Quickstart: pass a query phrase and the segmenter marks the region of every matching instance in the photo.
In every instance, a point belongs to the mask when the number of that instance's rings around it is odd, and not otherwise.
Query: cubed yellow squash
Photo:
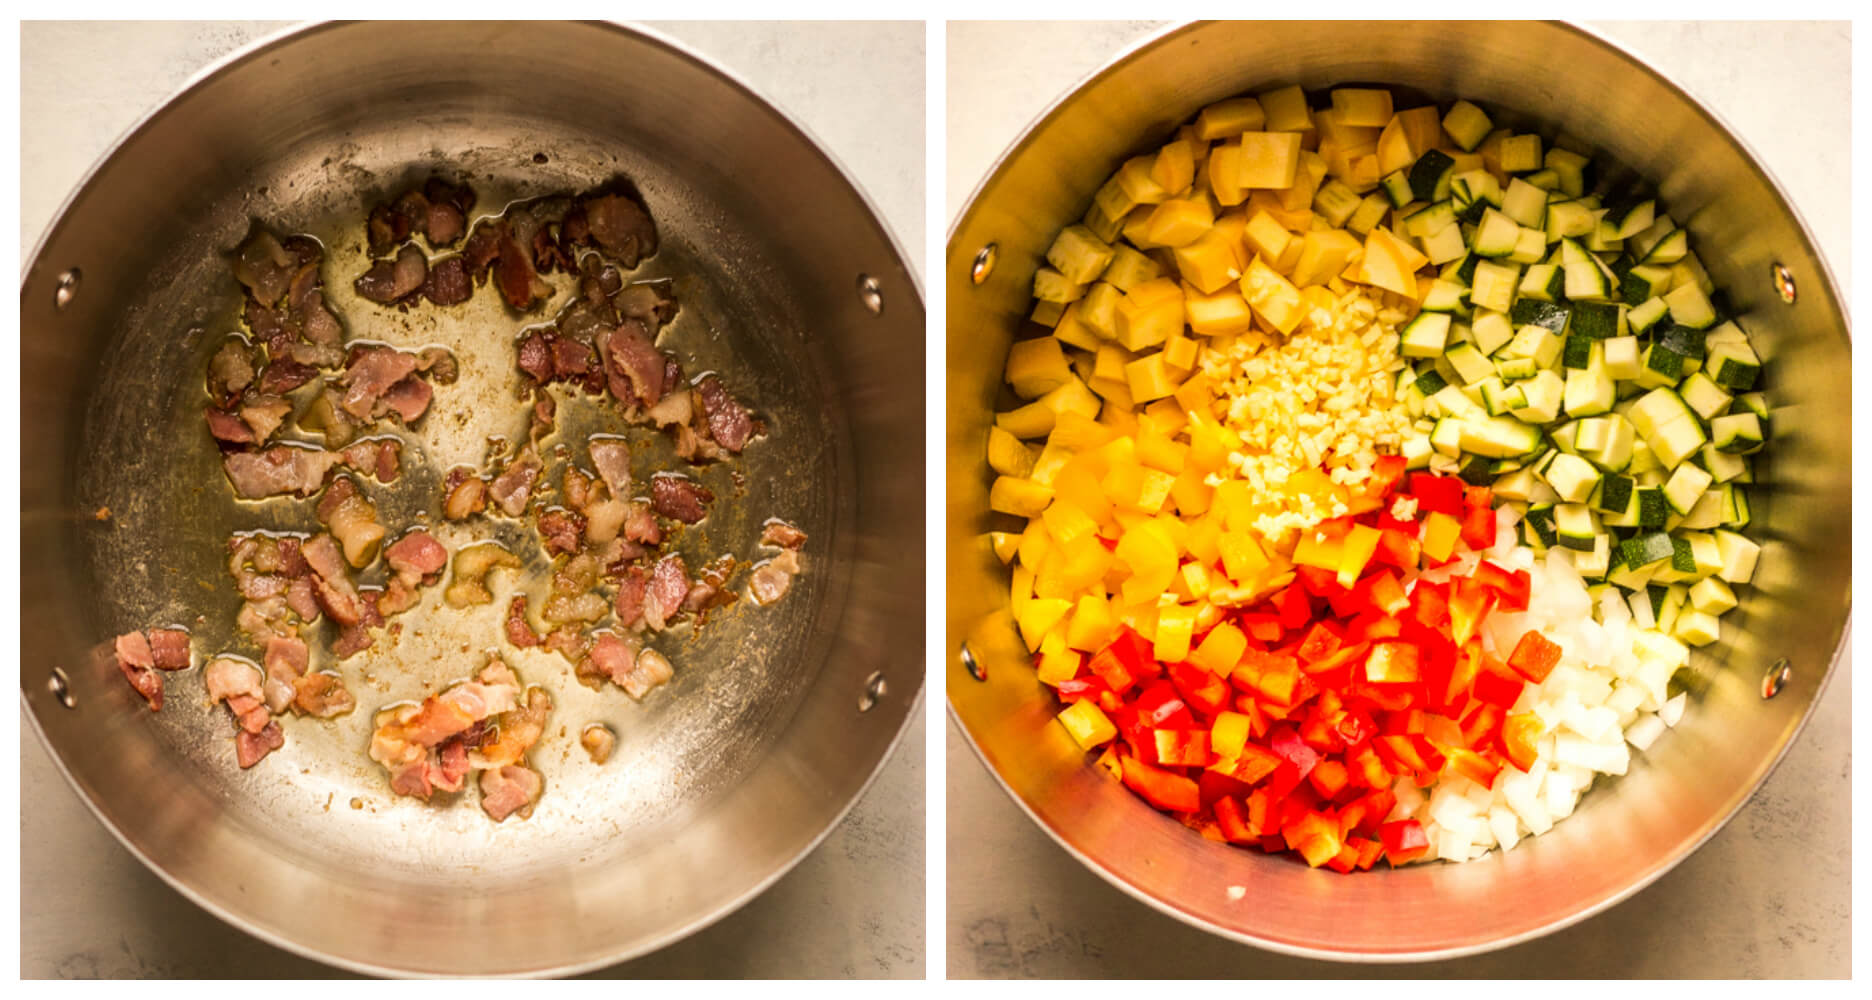
[[[1256,314],[1283,335],[1290,334],[1298,325],[1304,315],[1303,302],[1297,287],[1271,267],[1265,258],[1257,257],[1242,279],[1241,286],[1244,295]]]
[[[1179,383],[1194,369],[1198,355],[1198,345],[1194,339],[1176,333],[1167,338],[1163,348],[1166,363],[1174,372]],[[1179,425],[1182,421],[1180,412],[1177,417]]]
[[[1065,384],[1073,376],[1059,341],[1050,336],[1014,342],[1010,349],[1004,376],[1017,395],[1025,399],[1036,399]]]
[[[1251,96],[1221,101],[1206,107],[1198,114],[1195,124],[1196,135],[1202,140],[1212,142],[1263,128],[1266,118],[1261,103]]]
[[[1165,355],[1160,350],[1143,355],[1125,366],[1126,378],[1134,400],[1140,402],[1150,401],[1171,395],[1179,383],[1176,376],[1167,365]]]
[[[1106,241],[1100,239],[1084,225],[1074,225],[1063,228],[1046,253],[1046,258],[1050,264],[1070,281],[1080,284],[1087,284],[1099,277],[1110,263],[1114,251]]]
[[[1030,518],[1037,516],[1053,498],[1054,490],[1027,479],[1002,475],[991,484],[990,505],[992,510]]]
[[[1155,155],[1140,155],[1125,162],[1114,176],[1125,197],[1135,206],[1158,204],[1175,193],[1167,191],[1155,181],[1153,175],[1155,163]]]
[[[1279,257],[1293,238],[1292,233],[1268,211],[1258,211],[1248,218],[1242,233],[1242,240],[1245,246],[1252,254],[1272,260]]]
[[[1252,324],[1252,310],[1241,294],[1238,285],[1231,284],[1210,295],[1186,295],[1184,303],[1186,324],[1196,333],[1210,336],[1236,333],[1249,329]]]
[[[1078,377],[1069,377],[1067,381],[1043,395],[1035,402],[1057,413],[1076,412],[1089,418],[1096,418],[1102,403]]]
[[[1102,277],[1103,281],[1111,284],[1121,292],[1128,293],[1138,284],[1159,277],[1163,271],[1157,262],[1134,248],[1120,244],[1114,248],[1113,260]]]
[[[1020,539],[1020,533],[996,531],[987,533],[991,547],[997,558],[1004,564],[1011,563],[1016,556]]]
[[[1055,411],[1043,403],[1037,401],[1015,409],[995,414],[995,425],[1018,438],[1028,439],[1045,437],[1053,430],[1057,416]]]
[[[1181,279],[1204,294],[1211,294],[1235,281],[1240,276],[1239,235],[1230,228],[1214,226],[1194,241],[1176,248],[1173,253]]]
[[[1138,283],[1127,294],[1118,307],[1117,340],[1127,350],[1138,352],[1161,344],[1172,334],[1180,331],[1183,325],[1183,294],[1180,284],[1171,279],[1159,277]]]
[[[1265,116],[1264,128],[1270,131],[1285,132],[1298,132],[1313,129],[1311,114],[1304,90],[1296,84],[1262,93],[1257,98]]]
[[[1332,90],[1331,95],[1334,112],[1339,121],[1348,126],[1384,128],[1393,116],[1393,102],[1390,90],[1377,88],[1359,88],[1342,87]]]
[[[1282,206],[1290,211],[1309,210],[1316,193],[1326,177],[1327,167],[1325,159],[1316,152],[1302,151],[1293,184],[1278,193]]]
[[[1247,196],[1247,189],[1242,186],[1240,178],[1240,146],[1238,141],[1216,145],[1207,159],[1204,170],[1210,192],[1218,203],[1225,207],[1239,205]]]
[[[1152,179],[1163,189],[1174,194],[1181,192],[1190,187],[1195,175],[1196,167],[1195,149],[1191,143],[1180,139],[1162,146],[1153,163]]]
[[[1182,247],[1197,240],[1213,226],[1215,220],[1212,208],[1206,197],[1172,198],[1157,205],[1146,220],[1144,238],[1151,244],[1166,247]]]
[[[1084,319],[1086,302],[1101,288],[1110,290],[1111,286],[1100,283],[1088,288],[1086,296],[1066,307],[1054,329],[1053,337],[1063,345],[1081,350],[1094,350],[1106,338],[1087,324]]]
[[[1011,433],[998,426],[990,428],[988,453],[990,465],[997,473],[1017,478],[1024,478],[1030,475],[1038,453],[1035,449],[1023,443]]]
[[[1055,445],[1075,453],[1096,448],[1110,441],[1115,432],[1105,425],[1078,413],[1069,412],[1058,415],[1055,428],[1048,437],[1048,446]]]
[[[1148,432],[1138,436],[1136,454],[1141,465],[1174,475],[1180,474],[1185,466],[1189,449],[1189,445],[1175,440],[1169,435],[1153,432]]]
[[[1077,320],[1099,340],[1111,340],[1116,334],[1117,309],[1123,299],[1123,292],[1114,284],[1102,280],[1089,286],[1085,294],[1073,307],[1077,312]],[[1072,344],[1083,349],[1097,350],[1097,343],[1088,344],[1075,339]],[[1061,336],[1056,328],[1055,336]]]
[[[1371,285],[1413,299],[1419,294],[1414,268],[1408,266],[1403,244],[1382,227],[1376,227],[1368,234],[1360,267],[1360,280]]]
[[[1238,157],[1238,182],[1241,187],[1251,189],[1282,189],[1292,185],[1298,170],[1301,150],[1301,137],[1295,132],[1265,131],[1243,133]]]
[[[1343,272],[1352,259],[1362,252],[1362,245],[1354,235],[1342,229],[1308,231],[1302,238],[1302,250],[1291,276],[1292,281],[1299,286],[1323,285],[1326,280]]]

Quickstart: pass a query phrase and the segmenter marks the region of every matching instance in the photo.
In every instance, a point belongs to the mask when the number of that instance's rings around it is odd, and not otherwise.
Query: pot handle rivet
[[[867,712],[874,708],[887,692],[888,688],[882,672],[874,672],[867,678],[865,687],[859,699],[858,706],[860,712]]]
[[[1783,302],[1790,305],[1796,303],[1797,291],[1794,279],[1790,271],[1783,264],[1776,263],[1771,266],[1771,273],[1775,289]]]
[[[987,677],[985,666],[980,663],[966,642],[962,642],[960,649],[960,658],[963,665],[971,677],[978,681],[985,681]]]
[[[975,257],[971,271],[972,282],[977,285],[982,284],[990,275],[994,267],[997,253],[997,245],[991,242],[980,249]]]
[[[1785,657],[1775,661],[1765,672],[1762,683],[1761,696],[1764,700],[1773,698],[1784,689],[1791,679],[1791,665]]]
[[[859,274],[857,286],[861,300],[867,309],[874,315],[880,315],[883,307],[881,287],[877,279],[867,274]]]
[[[54,295],[55,308],[59,310],[66,308],[75,297],[82,274],[80,268],[74,267],[62,272],[57,279]]]
[[[75,695],[72,691],[68,677],[62,668],[55,667],[51,672],[48,683],[48,688],[59,704],[68,709],[75,709],[76,705]]]

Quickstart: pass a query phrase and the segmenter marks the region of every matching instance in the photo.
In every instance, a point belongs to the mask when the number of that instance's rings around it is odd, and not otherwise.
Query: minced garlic
[[[1219,419],[1242,438],[1243,447],[1229,456],[1228,471],[1209,476],[1212,485],[1230,477],[1248,481],[1258,500],[1272,512],[1257,517],[1254,528],[1275,543],[1347,511],[1341,502],[1322,507],[1310,493],[1288,493],[1281,488],[1296,472],[1323,468],[1334,483],[1355,488],[1368,480],[1377,457],[1397,452],[1411,427],[1411,417],[1393,390],[1404,363],[1398,356],[1396,325],[1405,315],[1382,304],[1364,288],[1356,287],[1335,299],[1331,309],[1315,307],[1287,340],[1246,334],[1200,352],[1200,369],[1216,384],[1221,400]]]

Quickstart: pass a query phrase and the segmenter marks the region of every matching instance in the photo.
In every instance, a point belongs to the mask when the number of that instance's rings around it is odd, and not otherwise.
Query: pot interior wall
[[[884,649],[921,646],[921,368],[901,361],[921,344],[921,297],[894,246],[856,190],[798,129],[718,72],[651,37],[604,26],[457,24],[427,27],[418,39],[393,26],[335,25],[301,31],[216,71],[134,132],[67,206],[27,273],[23,291],[27,487],[24,494],[27,635],[22,679],[35,720],[82,793],[128,844],[181,889],[245,927],[345,965],[422,972],[520,972],[588,966],[642,952],[720,916],[783,872],[836,821],[886,755],[920,689],[920,673],[891,664]],[[194,630],[197,656],[235,646],[235,599],[221,554],[231,529],[310,529],[309,504],[233,501],[201,426],[205,359],[238,324],[239,296],[224,259],[256,218],[284,233],[309,232],[326,244],[326,292],[353,337],[453,349],[463,374],[405,441],[406,474],[374,495],[389,526],[434,517],[440,475],[453,464],[481,465],[490,436],[522,437],[528,404],[516,394],[512,341],[519,325],[488,288],[459,309],[385,310],[356,298],[349,283],[365,266],[361,220],[370,203],[434,171],[469,178],[490,215],[511,199],[586,189],[623,175],[638,186],[662,234],[662,249],[629,277],[671,280],[682,309],[663,341],[693,374],[715,369],[771,427],[742,460],[697,474],[721,499],[678,548],[754,561],[761,520],[784,516],[809,533],[808,572],[777,607],[728,607],[697,634],[663,637],[677,679],[642,703],[576,686],[563,660],[496,641],[505,596],[473,614],[426,604],[404,618],[404,635],[345,664],[360,709],[335,723],[289,724],[287,747],[253,771],[235,770],[226,714],[207,706],[193,674],[172,680],[164,712],[147,713],[108,660],[110,635],[171,622]],[[546,684],[557,704],[533,759],[548,789],[532,819],[490,825],[468,795],[446,808],[393,798],[365,752],[372,710],[469,675],[496,646],[526,682]],[[530,562],[520,586],[541,597],[545,564],[530,524],[506,523],[497,535]],[[624,428],[562,400],[561,442],[582,460],[585,434]],[[620,739],[610,766],[592,765],[576,742],[586,722],[608,722]],[[682,466],[652,434],[632,434],[635,475]],[[68,674],[78,708],[60,708],[45,686],[53,666]],[[54,305],[54,284],[72,266],[83,274],[69,306]],[[866,680],[882,669],[891,694],[860,712]],[[887,308],[875,314],[857,292],[861,274],[875,277]],[[445,524],[435,530],[452,549],[471,533]]]
[[[1842,403],[1850,398],[1848,329],[1823,264],[1785,198],[1718,122],[1670,83],[1584,31],[1557,24],[1396,22],[1381,23],[1202,23],[1159,35],[1094,76],[1029,129],[977,192],[952,231],[947,260],[949,532],[948,691],[953,712],[986,763],[1042,826],[1107,880],[1196,926],[1281,951],[1355,959],[1432,958],[1511,944],[1579,920],[1648,884],[1716,830],[1758,786],[1803,723],[1839,649],[1850,602],[1850,552],[1840,528],[1850,522],[1850,429]],[[1126,158],[1163,142],[1177,125],[1214,100],[1296,82],[1311,90],[1355,83],[1391,85],[1433,99],[1468,98],[1499,114],[1497,123],[1575,136],[1595,149],[1595,158],[1651,179],[1769,364],[1766,391],[1775,410],[1771,454],[1751,495],[1763,556],[1753,584],[1724,624],[1722,643],[1697,654],[1687,678],[1696,691],[1688,719],[1621,779],[1603,782],[1570,821],[1514,852],[1463,865],[1428,865],[1349,878],[1201,840],[1100,774],[1057,725],[1006,611],[1007,579],[984,534],[1003,525],[988,509],[985,448],[1007,349],[1031,305],[1031,276],[1059,227],[1078,220],[1099,184]],[[1762,672],[1785,657],[1797,680],[1771,701],[1760,697]],[[1791,306],[1777,299],[1769,269],[1778,262],[1793,274],[1801,294]],[[970,278],[979,252],[993,243],[996,264],[985,282]],[[964,663],[964,647],[987,676],[974,680]]]

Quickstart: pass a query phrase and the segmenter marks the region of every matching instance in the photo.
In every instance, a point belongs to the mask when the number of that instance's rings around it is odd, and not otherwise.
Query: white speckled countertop
[[[885,769],[840,827],[795,869],[747,906],[697,935],[646,957],[593,974],[602,977],[921,977],[924,969],[924,713],[919,709]],[[250,938],[193,905],[144,868],[90,814],[56,771],[29,726],[21,722],[21,977],[311,978],[341,973]],[[729,68],[807,127],[852,173],[888,221],[919,274],[925,269],[924,25],[917,23],[661,23],[653,25]],[[85,170],[122,132],[210,61],[276,28],[270,24],[28,23],[21,32],[22,256],[26,255]],[[830,50],[838,59],[800,57]]]
[[[1672,872],[1613,910],[1539,941],[1470,959],[1406,966],[1344,965],[1292,958],[1243,946],[1194,930],[1111,887],[1056,845],[1012,803],[951,725],[947,750],[947,973],[953,977],[1437,978],[1543,977],[1778,978],[1850,976],[1850,659],[1842,658],[1807,727],[1771,778],[1725,829]],[[1842,287],[1851,273],[1849,199],[1850,25],[1756,23],[1594,24],[1702,98],[1749,142],[1798,205]],[[1157,28],[1150,23],[1002,23],[951,23],[947,33],[948,219],[952,220],[995,159],[1034,117],[1117,51]]]

